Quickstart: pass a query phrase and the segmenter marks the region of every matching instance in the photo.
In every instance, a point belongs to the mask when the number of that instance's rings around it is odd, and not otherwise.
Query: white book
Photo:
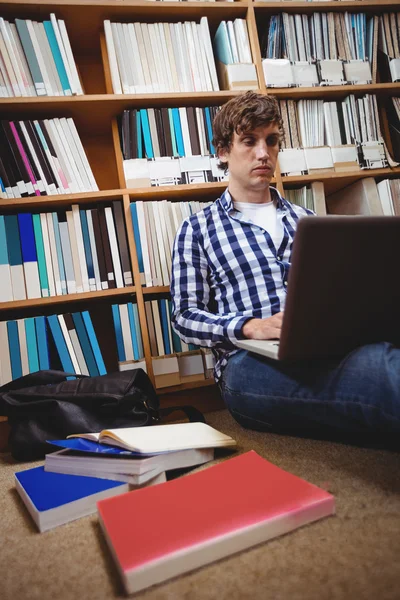
[[[97,191],[99,190],[94,176],[88,160],[82,143],[74,122],[73,118],[66,118],[66,122],[70,130],[75,146],[79,153],[79,156],[84,168],[89,181],[91,187],[91,191]]]
[[[66,193],[64,186],[67,183],[63,174],[58,160],[50,151],[40,125],[35,119],[33,123],[35,127],[41,143],[48,160],[57,183],[57,192],[61,194]]]
[[[213,91],[219,91],[219,86],[218,77],[215,64],[215,60],[212,45],[208,22],[208,20],[206,16],[200,18],[200,23],[203,41],[206,52],[207,61],[210,74],[213,85]]]
[[[111,207],[105,207],[104,211],[105,215],[107,228],[110,245],[115,278],[116,286],[118,288],[124,288],[124,283],[119,252],[117,239],[114,220],[112,211]]]
[[[26,334],[25,327],[25,319],[17,319],[16,322],[17,322],[18,336],[20,351],[20,355],[22,371],[22,376],[26,375],[30,373],[28,357],[27,344]]]
[[[28,90],[28,96],[35,96],[37,95],[35,87],[26,58],[20,39],[18,33],[15,23],[10,23],[9,25],[14,43],[18,53],[20,64],[21,73],[26,80],[25,84]]]
[[[134,356],[130,325],[128,313],[128,309],[127,304],[120,304],[119,309],[121,322],[121,326],[124,348],[125,350],[126,360],[134,360]]]
[[[54,119],[62,139],[65,150],[68,154],[71,167],[76,184],[79,192],[91,191],[92,188],[84,166],[81,157],[80,153],[76,145],[66,118],[61,118],[59,119]]]
[[[177,42],[178,52],[181,59],[182,71],[184,79],[184,86],[185,86],[183,91],[188,92],[195,91],[194,81],[191,69],[189,55],[189,49],[187,46],[186,38],[184,34],[184,24],[179,22],[174,24],[174,26]]]
[[[187,49],[187,54],[189,65],[190,72],[192,76],[193,90],[196,91],[202,91],[201,81],[197,62],[193,36],[192,33],[191,23],[187,21],[183,23],[183,36],[184,44]]]
[[[0,263],[0,279],[1,283],[0,290],[0,302],[7,302],[13,300],[13,294],[12,287],[10,266],[8,257],[8,253],[6,237],[5,223],[4,216],[0,216],[0,254],[5,262]]]
[[[27,296],[24,273],[24,268],[23,264],[16,264],[14,265],[10,265],[10,272],[12,285],[13,295],[13,300],[26,300]]]
[[[153,152],[155,158],[160,158],[161,154],[160,153],[160,149],[157,129],[155,117],[155,113],[153,108],[148,108],[147,113],[149,122],[151,142],[152,142]]]
[[[66,70],[69,86],[71,90],[71,94],[74,93],[73,88],[73,78],[67,55],[64,46],[63,41],[60,30],[58,21],[54,13],[50,13],[50,18],[53,29],[57,42],[61,55],[65,70]]]
[[[164,37],[164,29],[162,23],[155,23],[156,38],[156,46],[158,50],[158,55],[159,61],[161,68],[162,79],[164,87],[164,92],[169,92],[173,91],[171,85],[172,87],[172,74],[170,70],[169,62],[168,58],[168,54],[166,50],[166,41]]]
[[[104,28],[107,51],[108,58],[110,67],[110,71],[112,83],[113,91],[114,94],[122,94],[122,88],[120,76],[118,66],[117,56],[115,48],[114,40],[110,20],[104,20]]]
[[[55,283],[53,270],[50,244],[46,213],[40,213],[40,219],[43,239],[45,258],[46,268],[49,286],[49,294],[51,297],[56,295]]]
[[[193,40],[194,46],[196,64],[197,66],[200,79],[201,90],[204,91],[212,90],[212,87],[208,89],[206,74],[206,70],[204,64],[203,59],[206,60],[205,56],[203,56],[202,49],[200,45],[197,26],[196,22],[192,21],[190,22],[191,30],[191,35]],[[208,68],[207,73],[208,75]]]
[[[1,382],[3,386],[13,380],[12,379],[11,361],[10,359],[8,338],[7,323],[6,321],[0,321],[0,339],[3,341],[0,345],[0,364]]]
[[[143,70],[145,88],[144,93],[149,93],[153,92],[152,80],[151,78],[149,65],[146,52],[144,39],[143,36],[143,32],[141,27],[141,23],[135,21],[134,28],[138,45],[141,65]]]
[[[42,55],[44,60],[54,96],[63,96],[64,94],[63,90],[53,56],[45,30],[43,23],[35,23],[34,26],[39,45],[41,47]]]
[[[162,274],[162,281],[164,286],[168,286],[170,282],[170,278],[168,270],[166,255],[163,243],[163,232],[160,215],[158,207],[158,201],[152,202],[152,207],[154,216],[156,236],[157,245],[161,268]]]
[[[157,201],[157,207],[160,219],[161,228],[162,232],[162,240],[159,240],[159,243],[161,243],[161,247],[165,256],[166,263],[168,275],[168,279],[165,285],[169,285],[171,277],[171,248],[168,229],[168,224],[169,216],[166,210],[166,206],[167,200],[163,201]]]
[[[163,26],[164,33],[165,47],[167,51],[168,55],[168,62],[170,67],[171,73],[171,80],[172,91],[179,92],[180,90],[177,62],[175,57],[172,36],[169,22],[168,24],[166,22],[159,24]]]
[[[207,146],[207,141],[205,133],[204,124],[202,113],[202,109],[196,106],[196,119],[201,151],[201,155],[204,156],[210,155]]]
[[[57,316],[62,332],[64,339],[68,349],[75,373],[81,374],[79,364],[75,352],[74,348],[72,344],[68,329],[65,322],[64,315],[60,314]]]
[[[130,94],[131,92],[124,57],[124,53],[122,45],[123,36],[122,27],[122,23],[111,23],[111,28],[115,47],[118,66],[122,88],[122,92],[125,94]]]
[[[200,71],[204,80],[204,91],[213,91],[213,86],[208,66],[207,59],[203,42],[201,27],[199,24],[193,23],[193,33],[195,41],[195,47],[199,62],[201,66]]]
[[[0,34],[0,72],[2,79],[2,93],[3,97],[14,97],[14,94],[11,83],[2,54],[2,46],[4,43]]]
[[[152,274],[153,284],[155,286],[159,286],[163,285],[163,277],[160,258],[158,247],[157,239],[157,235],[154,212],[153,207],[153,202],[145,202],[144,205],[145,216],[147,213],[148,219],[145,221],[149,223],[149,232],[148,240],[150,240],[149,244],[150,260],[151,263],[151,256],[153,257],[154,269],[154,273]]]
[[[252,63],[252,58],[249,38],[246,19],[236,18],[233,23],[236,39],[238,43],[239,58],[241,63]]]
[[[68,294],[75,294],[77,290],[76,289],[76,284],[73,260],[69,235],[68,227],[68,223],[65,221],[59,221],[59,227],[62,250],[66,279],[66,283],[67,289]]]
[[[9,86],[10,96],[14,96],[17,97],[22,96],[22,92],[20,89],[17,76],[16,75],[14,69],[4,37],[2,32],[0,29],[0,53],[2,57],[8,78],[9,82]]]
[[[81,271],[79,254],[77,240],[74,223],[72,210],[68,211],[67,209],[66,213],[71,252],[72,256],[73,268],[75,277],[74,277],[76,284],[76,293],[83,293],[83,284]]]
[[[37,187],[40,192],[45,192],[49,195],[51,193],[46,181],[40,162],[38,159],[35,149],[27,132],[25,124],[23,121],[19,121],[20,128],[33,160],[35,164],[36,169],[39,173],[40,178],[36,180]]]
[[[138,223],[140,232],[142,251],[143,262],[145,279],[145,283],[147,287],[152,287],[152,280],[150,263],[149,248],[149,242],[147,238],[146,224],[145,221],[144,202],[139,200],[136,203]]]
[[[68,294],[67,288],[65,268],[63,257],[62,247],[61,242],[60,236],[59,219],[58,213],[54,210],[51,214],[51,223],[49,219],[49,228],[52,226],[54,233],[57,255],[57,262],[60,274],[61,294],[64,295]],[[59,245],[57,242],[58,239]]]
[[[117,24],[117,27],[120,40],[121,48],[123,52],[123,56],[125,68],[129,86],[130,94],[134,94],[137,92],[136,87],[137,82],[135,77],[136,73],[134,67],[136,60],[134,55],[132,55],[131,45],[129,33],[128,28],[128,24],[124,23],[120,24]]]
[[[152,48],[148,27],[148,23],[140,23],[140,27],[142,31],[144,46],[145,51],[149,68],[150,78],[151,79],[152,91],[156,93],[160,93],[160,87],[157,75],[157,71]]]
[[[16,26],[14,24],[14,31],[11,27],[11,24],[7,21],[3,21],[4,25],[7,32],[13,55],[15,59],[17,67],[17,70],[14,69],[15,73],[19,72],[21,79],[19,83],[20,90],[23,96],[32,96],[37,94],[30,88],[30,81],[26,72],[25,66],[26,64],[26,60],[24,61],[21,55],[22,47],[18,35],[15,39]]]
[[[152,241],[152,237],[149,218],[149,213],[148,208],[150,204],[146,203],[143,205],[143,209],[145,217],[145,233],[147,241],[147,246],[150,265],[150,278],[148,281],[148,287],[153,286],[159,285],[159,281],[157,277],[155,261]]]
[[[191,144],[189,128],[187,114],[186,107],[180,107],[179,112],[181,124],[182,134],[184,146],[185,156],[188,157],[193,156]]]
[[[53,219],[51,213],[46,213],[47,227],[48,234],[49,238],[49,242],[53,274],[56,292],[56,295],[62,295],[63,292],[62,289],[60,271],[55,236]]]
[[[83,91],[80,80],[75,61],[72,51],[69,38],[65,24],[64,20],[59,19],[58,21],[59,29],[68,63],[72,78],[71,85],[72,92],[78,95],[83,95]]]
[[[178,37],[176,25],[175,23],[167,23],[170,35],[176,68],[177,73],[179,90],[177,91],[184,92],[187,86],[186,82],[185,69],[183,59],[182,52],[178,43]]]
[[[155,333],[156,337],[156,341],[158,353],[158,356],[165,356],[165,349],[163,340],[161,322],[159,308],[157,300],[152,300],[151,303]]]
[[[379,196],[382,206],[383,214],[389,216],[395,215],[390,185],[389,179],[385,179],[378,183],[377,186]]]
[[[36,35],[35,22],[31,20],[27,19],[25,20],[28,30],[34,49],[39,66],[43,79],[44,84],[46,92],[48,96],[53,96],[54,94],[44,60],[39,42]]]
[[[38,265],[37,259],[33,261],[23,262],[23,267],[25,279],[26,294],[28,299],[41,298],[42,296],[39,276]]]
[[[130,42],[130,53],[133,58],[131,61],[132,65],[132,69],[134,73],[134,78],[136,82],[136,93],[141,94],[146,93],[146,89],[144,73],[142,64],[138,42],[135,29],[133,23],[130,23],[127,25],[128,29],[128,34]]]
[[[79,371],[76,371],[84,375],[90,375],[82,349],[77,333],[75,328],[68,330],[71,342],[79,367]]]
[[[84,293],[90,291],[88,272],[83,239],[81,220],[80,216],[79,207],[76,203],[71,206],[77,244],[82,282],[83,289]]]
[[[92,256],[95,278],[96,290],[101,292],[102,288],[97,254],[97,248],[96,248],[94,231],[93,226],[92,214],[90,209],[87,209],[86,211],[88,226],[90,245]]]
[[[167,91],[167,87],[165,83],[164,78],[165,68],[161,56],[161,50],[159,42],[159,37],[158,28],[156,23],[148,23],[147,26],[150,41],[154,62],[156,74],[158,85],[158,91],[163,92]]]
[[[226,21],[229,40],[232,52],[234,63],[239,63],[240,61],[238,48],[234,30],[233,23],[233,22],[229,20],[227,21]]]
[[[72,174],[72,171],[68,157],[68,153],[64,147],[55,123],[55,119],[46,120],[44,122],[46,129],[56,153],[62,174],[60,173],[61,180],[66,193],[75,193],[79,191],[78,186]]]
[[[0,97],[8,97],[8,94],[4,79],[2,73],[1,68],[0,71]],[[7,196],[5,192],[1,192],[2,195],[0,196],[6,198]]]
[[[9,24],[0,16],[0,34],[2,35],[8,54],[18,85],[19,90],[21,95],[25,97],[29,96],[28,91],[25,85],[24,77],[21,71],[20,64],[18,58],[18,54],[9,28]]]

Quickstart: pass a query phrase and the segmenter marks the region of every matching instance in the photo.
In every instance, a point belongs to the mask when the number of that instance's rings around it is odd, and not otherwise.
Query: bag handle
[[[158,411],[160,419],[176,411],[181,411],[185,413],[188,418],[190,422],[199,422],[206,423],[205,417],[204,417],[203,413],[196,408],[192,406],[188,405],[178,406],[163,408],[159,409]]]

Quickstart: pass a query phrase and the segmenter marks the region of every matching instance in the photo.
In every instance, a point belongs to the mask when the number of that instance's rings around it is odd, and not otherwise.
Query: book
[[[334,498],[331,494],[267,461],[253,450],[194,474],[172,480],[160,486],[156,490],[148,489],[98,502],[99,520],[107,542],[120,574],[127,593],[137,592],[148,587],[296,529],[302,526],[333,514],[335,510]],[[147,514],[151,515],[153,527],[158,536],[148,536]]]
[[[96,509],[96,502],[102,499],[129,491],[129,485],[125,483],[98,478],[54,473],[45,471],[43,465],[15,473],[15,482],[16,488],[27,509],[35,522],[40,532],[43,532],[81,517],[94,513]]]
[[[155,426],[136,427],[106,430],[96,433],[73,434],[66,437],[67,439],[79,437],[106,444],[119,447],[142,454],[153,454],[187,449],[225,447],[235,446],[236,442],[233,438],[218,431],[205,423],[192,422],[194,423],[180,423]]]

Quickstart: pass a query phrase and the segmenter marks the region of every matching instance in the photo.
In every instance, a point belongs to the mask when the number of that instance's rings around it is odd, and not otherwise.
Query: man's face
[[[238,134],[234,132],[231,146],[229,151],[221,150],[219,153],[219,159],[223,162],[228,162],[229,166],[229,181],[244,190],[254,191],[266,189],[269,185],[275,171],[279,151],[280,131],[278,124],[274,123],[259,127],[249,132]]]

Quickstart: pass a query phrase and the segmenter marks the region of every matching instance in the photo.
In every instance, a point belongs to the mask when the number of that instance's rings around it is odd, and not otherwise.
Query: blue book
[[[11,274],[8,255],[6,236],[5,220],[3,215],[0,215],[0,279],[1,283],[0,292],[0,302],[13,301],[13,295],[11,279]]]
[[[139,357],[142,358],[144,357],[144,352],[141,333],[141,329],[138,310],[137,304],[133,304],[133,310],[135,325],[136,326],[137,338],[139,353]]]
[[[185,156],[184,146],[182,132],[179,112],[179,108],[172,108],[173,121],[174,125],[175,134],[176,142],[177,146],[178,156],[183,157]]]
[[[43,235],[40,217],[40,214],[33,214],[33,224],[35,240],[36,249],[38,258],[38,262],[39,278],[43,297],[49,297],[49,284],[46,263]]]
[[[57,212],[52,212],[52,221],[53,225],[56,248],[58,267],[59,265],[60,282],[62,294],[65,295],[68,293],[67,290],[66,275],[62,247],[59,225],[58,216]]]
[[[80,209],[80,216],[84,247],[86,261],[88,273],[89,282],[89,286],[95,291],[96,287],[94,267],[93,260],[90,243],[90,239],[86,212],[84,209]]]
[[[45,531],[79,518],[96,512],[98,501],[115,495],[129,491],[129,484],[123,482],[99,478],[56,473],[47,471],[43,466],[39,466],[15,473],[15,480],[16,488],[41,533]]]
[[[90,376],[95,376],[99,375],[99,371],[96,362],[94,354],[83,320],[82,315],[79,311],[75,313],[71,313],[75,326],[77,334],[87,366]]]
[[[137,141],[137,158],[145,158],[143,151],[142,134],[142,130],[141,117],[140,110],[136,110],[136,119]]]
[[[136,203],[131,201],[130,206],[131,214],[134,233],[135,244],[139,267],[139,272],[144,274],[144,267],[142,249],[141,240],[138,221]]]
[[[57,315],[51,315],[47,317],[47,321],[49,325],[54,341],[61,363],[62,367],[65,372],[74,373],[75,371],[68,349],[60,324]]]
[[[211,117],[210,108],[209,107],[205,107],[204,111],[205,111],[206,120],[206,124],[208,133],[208,138],[210,141],[210,154],[216,154],[216,152],[215,148],[212,143],[213,134],[212,129],[212,121]]]
[[[35,238],[33,225],[32,214],[26,213],[19,213],[17,216],[20,235],[22,257],[24,268],[26,289],[28,298],[37,298],[41,297],[41,291],[39,275],[37,252],[36,251]]]
[[[126,361],[126,357],[124,345],[123,343],[122,328],[119,310],[119,305],[114,304],[116,305],[112,305],[112,312],[117,345],[118,361],[121,362]]]
[[[139,350],[137,338],[136,326],[134,318],[133,307],[131,302],[128,302],[127,305],[129,322],[130,324],[131,336],[133,348],[134,359],[137,360],[141,358],[140,353],[139,355]]]
[[[173,348],[175,352],[182,352],[182,348],[181,341],[179,337],[174,330],[172,326],[171,327],[171,328]],[[168,306],[170,317],[171,320],[172,310],[172,303],[169,299],[168,302]]]
[[[64,95],[72,95],[72,91],[61,53],[51,21],[45,21],[43,22],[46,34],[60,80],[60,82],[64,92]]]
[[[82,317],[89,339],[94,355],[97,367],[100,375],[106,374],[107,373],[101,352],[94,329],[92,323],[89,312],[87,311],[82,311]]]
[[[12,379],[14,380],[22,376],[22,366],[21,359],[19,338],[18,333],[18,326],[16,320],[7,321],[7,327],[8,341],[10,360],[11,365]]]
[[[160,315],[162,334],[165,352],[166,356],[167,355],[171,354],[172,350],[171,348],[168,330],[169,326],[167,315],[167,300],[163,299],[158,300]]]
[[[44,316],[34,317],[38,351],[39,363],[39,370],[46,370],[50,369],[49,352],[47,334],[46,325],[46,321]]]
[[[233,56],[229,39],[229,36],[226,22],[222,20],[218,27],[214,37],[213,44],[214,52],[217,59],[221,62],[225,64],[233,64],[234,62]]]
[[[4,222],[6,233],[6,239],[9,263],[10,267],[12,285],[14,300],[26,299],[26,293],[24,273],[23,271],[22,256],[17,215],[4,215]]]
[[[176,144],[175,131],[173,119],[173,113],[171,108],[168,108],[168,115],[171,134],[171,140],[172,144],[173,154],[174,157],[178,157],[177,145]]]
[[[147,109],[140,109],[142,129],[143,134],[145,151],[146,157],[149,159],[154,158],[154,153],[151,139],[150,128],[148,117]]]
[[[29,369],[30,374],[40,370],[38,349],[37,338],[36,334],[35,321],[33,317],[25,319],[25,328],[27,348]]]

